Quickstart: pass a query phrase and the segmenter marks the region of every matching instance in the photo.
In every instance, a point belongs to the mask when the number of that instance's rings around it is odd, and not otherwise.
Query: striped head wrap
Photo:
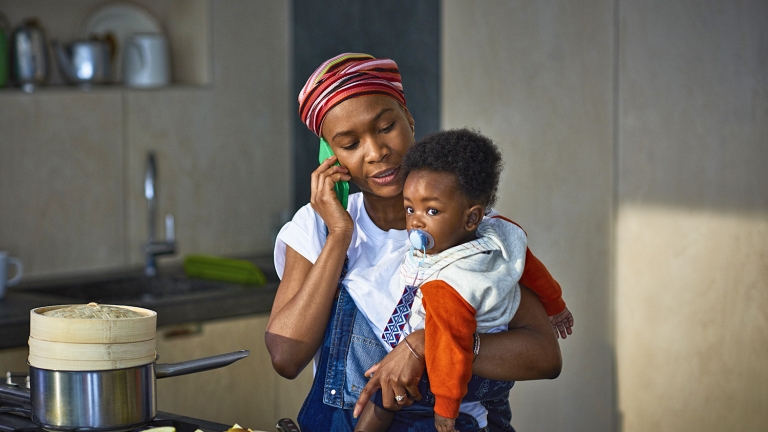
[[[402,106],[406,105],[400,74],[396,63],[389,59],[377,59],[368,54],[346,53],[330,59],[321,64],[310,77],[298,96],[300,118],[316,135],[320,136],[322,123],[327,113],[334,107],[345,100],[360,96],[377,94],[389,96],[398,101]]]

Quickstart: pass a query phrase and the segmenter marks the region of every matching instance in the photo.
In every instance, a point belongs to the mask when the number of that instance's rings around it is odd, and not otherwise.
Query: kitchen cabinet
[[[0,379],[5,379],[5,372],[24,372],[28,371],[27,360],[28,352],[28,348],[16,348],[14,349],[10,349],[0,350]]]
[[[251,356],[224,368],[189,375],[158,380],[158,410],[199,418],[231,425],[237,423],[246,428],[272,430],[278,419],[286,417],[295,419],[312,382],[312,367],[308,366],[296,380],[288,380],[279,376],[272,368],[270,358],[264,343],[264,334],[268,319],[268,314],[259,315],[178,326],[171,326],[158,329],[157,348],[160,363],[171,363],[244,349],[251,350]]]

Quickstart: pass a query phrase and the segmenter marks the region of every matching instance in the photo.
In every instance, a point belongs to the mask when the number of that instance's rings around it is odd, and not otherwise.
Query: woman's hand
[[[422,396],[418,389],[418,384],[425,369],[425,364],[421,361],[402,343],[397,346],[378,363],[371,367],[365,374],[370,379],[362,391],[353,411],[353,416],[357,418],[373,394],[380,388],[382,389],[382,402],[385,408],[396,412],[402,407],[412,405],[414,401],[421,400]],[[424,331],[420,330],[412,333],[408,336],[411,347],[424,359]],[[405,396],[399,401],[395,400],[395,396]]]
[[[329,230],[328,235],[340,233],[351,234],[353,227],[353,222],[348,212],[344,209],[335,193],[334,188],[335,183],[341,181],[349,181],[351,178],[346,167],[333,165],[337,162],[337,156],[332,156],[322,162],[318,168],[311,174],[311,191],[310,202],[312,207],[322,218]]]

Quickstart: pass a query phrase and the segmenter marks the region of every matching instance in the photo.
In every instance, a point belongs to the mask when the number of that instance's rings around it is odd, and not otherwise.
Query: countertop
[[[135,302],[126,304],[151,309],[158,313],[157,327],[194,322],[200,322],[233,317],[266,313],[270,312],[279,281],[275,273],[271,254],[246,258],[258,266],[267,276],[268,282],[264,285],[255,287],[235,284],[223,284],[223,289],[174,297],[149,303]],[[93,283],[102,280],[125,276],[140,276],[143,270],[137,268],[116,272],[25,283],[9,289],[4,299],[0,300],[0,349],[22,347],[27,346],[28,342],[30,321],[29,316],[31,309],[44,306],[77,303],[83,303],[69,298],[46,293],[46,287],[52,287],[80,282]],[[183,278],[181,267],[160,270],[161,275],[166,274],[177,275]]]

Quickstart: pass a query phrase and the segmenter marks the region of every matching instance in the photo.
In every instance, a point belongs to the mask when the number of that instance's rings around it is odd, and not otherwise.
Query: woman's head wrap
[[[330,59],[320,65],[310,77],[298,96],[300,118],[316,135],[320,136],[322,123],[327,113],[334,107],[345,100],[360,96],[377,94],[389,96],[398,101],[402,106],[406,105],[400,74],[396,63],[389,59],[377,59],[368,54],[346,53]]]

